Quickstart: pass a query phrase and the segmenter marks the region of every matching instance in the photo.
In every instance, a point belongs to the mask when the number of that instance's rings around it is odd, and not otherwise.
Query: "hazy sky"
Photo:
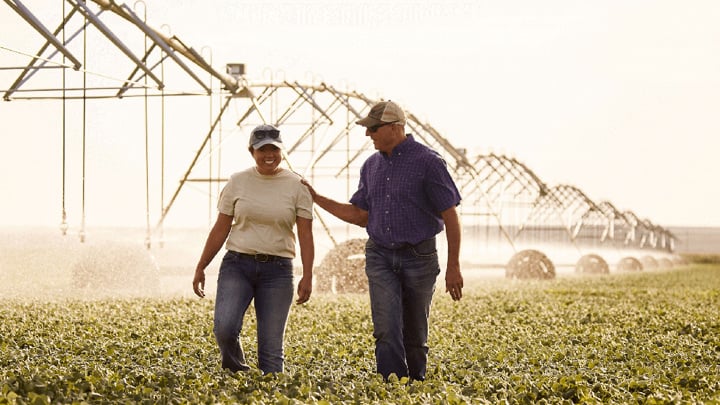
[[[609,0],[397,1],[331,1],[147,0],[147,20],[155,28],[164,24],[195,49],[210,47],[215,68],[223,72],[226,62],[243,62],[250,78],[272,74],[303,82],[321,80],[377,97],[393,99],[436,128],[455,145],[477,152],[503,153],[519,159],[549,185],[572,184],[596,201],[608,200],[621,210],[629,210],[662,226],[684,225],[720,226],[720,188],[715,177],[720,173],[720,12],[720,2],[713,0]],[[59,151],[54,110],[43,102],[0,102],[0,173],[3,198],[0,225],[56,225],[60,222]],[[144,190],[125,191],[122,178],[106,178],[101,183],[114,184],[123,198],[93,203],[91,223],[144,225],[143,202],[127,204],[123,200]],[[0,46],[14,48],[17,29],[25,23],[4,3],[0,7]],[[111,159],[123,144],[121,135],[110,136],[96,159]],[[47,6],[47,1],[23,1],[34,13]],[[7,88],[17,74],[3,73],[0,88]],[[122,161],[142,168],[142,158],[135,154]],[[13,56],[0,48],[0,67]],[[45,23],[52,29],[60,22],[56,18]],[[70,221],[78,221],[76,204]],[[33,52],[37,44],[23,50]]]

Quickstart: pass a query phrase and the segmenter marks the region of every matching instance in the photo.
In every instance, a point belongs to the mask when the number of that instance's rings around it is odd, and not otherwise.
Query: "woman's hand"
[[[201,298],[205,297],[204,287],[205,285],[205,273],[203,268],[198,267],[195,271],[193,282],[193,289],[195,294]]]
[[[310,297],[312,290],[312,277],[302,277],[298,285],[297,291],[298,295],[298,299],[296,300],[296,304],[302,304],[308,301]]]

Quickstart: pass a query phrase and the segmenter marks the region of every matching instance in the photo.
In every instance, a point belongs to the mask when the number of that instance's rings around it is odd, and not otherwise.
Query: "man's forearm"
[[[461,239],[461,228],[457,212],[454,207],[443,212],[442,216],[445,224],[448,249],[448,268],[453,268],[457,267],[459,270],[459,258]]]
[[[318,194],[314,194],[314,202],[319,206],[331,214],[344,221],[353,224],[363,227],[367,226],[368,214],[367,212],[349,203],[342,203]]]

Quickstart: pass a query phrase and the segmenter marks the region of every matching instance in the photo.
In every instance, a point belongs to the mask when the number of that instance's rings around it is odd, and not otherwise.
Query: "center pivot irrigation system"
[[[25,24],[29,36],[38,40],[30,44],[1,43],[2,62],[3,99],[14,103],[48,101],[61,104],[63,146],[69,121],[81,119],[83,144],[89,135],[84,122],[102,102],[102,109],[142,103],[136,121],[144,122],[148,248],[191,184],[207,183],[210,200],[230,173],[220,163],[223,149],[237,141],[241,149],[250,130],[258,124],[268,123],[282,127],[287,165],[331,197],[345,202],[355,188],[361,163],[375,150],[369,138],[359,134],[354,122],[365,115],[373,104],[382,99],[313,79],[308,82],[291,81],[272,71],[261,80],[251,81],[245,76],[245,64],[227,63],[223,72],[213,69],[210,49],[205,47],[198,51],[188,46],[165,25],[156,30],[146,23],[144,2],[136,2],[133,7],[108,0],[59,0],[53,17],[47,17],[47,4],[36,2],[35,10],[19,1],[4,0],[7,5],[1,12],[13,12]],[[504,267],[508,278],[554,278],[558,266],[569,266],[579,273],[601,273],[669,267],[681,261],[673,253],[676,237],[664,228],[629,211],[620,211],[609,201],[595,202],[574,185],[547,185],[532,170],[514,158],[493,153],[473,156],[407,109],[407,132],[443,155],[463,197],[460,211],[464,232],[462,259],[467,265]],[[190,161],[184,169],[172,175],[161,166],[159,187],[152,186],[150,166],[157,167],[146,146],[160,137],[163,145],[174,142],[165,135],[167,116],[179,119],[172,109],[178,96],[191,96],[210,113],[182,114],[182,121],[207,123],[197,137]],[[327,274],[359,267],[364,231],[346,226],[322,211],[316,211],[318,231],[324,232],[333,245],[320,266]],[[65,190],[63,185],[62,230],[66,231]],[[82,117],[65,112],[82,106]],[[178,180],[177,187],[166,186],[166,177]],[[157,212],[150,207],[151,198],[160,202]],[[166,156],[163,148],[159,159],[164,162]],[[83,213],[81,239],[86,221]],[[15,67],[7,64],[12,60],[19,61]]]

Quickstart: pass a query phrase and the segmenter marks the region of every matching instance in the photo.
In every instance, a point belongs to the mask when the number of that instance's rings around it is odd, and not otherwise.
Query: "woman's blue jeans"
[[[440,271],[434,238],[412,246],[396,250],[392,250],[381,247],[369,239],[366,245],[366,273],[368,278],[375,343],[375,353],[378,372],[386,379],[393,373],[400,377],[406,376],[416,380],[424,380],[426,371],[428,348],[427,344],[429,311],[437,277]]]
[[[244,256],[229,250],[223,258],[218,275],[214,322],[214,334],[221,353],[222,367],[234,371],[249,370],[239,338],[243,325],[243,319],[250,302],[254,300],[257,323],[258,365],[263,373],[282,372],[284,363],[284,350],[283,343],[285,329],[294,291],[292,259],[278,259],[261,263],[250,257]]]

